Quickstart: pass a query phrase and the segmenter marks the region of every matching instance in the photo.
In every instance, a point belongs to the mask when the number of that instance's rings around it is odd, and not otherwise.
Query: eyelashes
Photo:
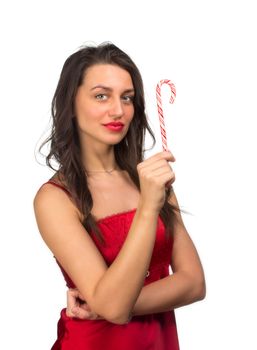
[[[125,95],[121,97],[124,102],[129,103],[133,102],[134,100],[134,95]],[[105,101],[110,97],[106,94],[98,94],[94,97],[98,100],[101,101]]]
[[[103,94],[98,94],[94,97],[98,100],[106,100],[107,99],[107,95]]]
[[[128,95],[121,97],[127,102],[133,102],[134,100],[134,95]]]

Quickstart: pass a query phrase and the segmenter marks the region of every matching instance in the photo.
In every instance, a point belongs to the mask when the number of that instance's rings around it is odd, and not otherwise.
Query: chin
[[[105,143],[109,145],[114,145],[118,144],[124,139],[125,135],[121,136],[123,137],[119,136],[114,137],[116,136],[112,137],[114,138],[109,138],[108,140],[102,141]]]

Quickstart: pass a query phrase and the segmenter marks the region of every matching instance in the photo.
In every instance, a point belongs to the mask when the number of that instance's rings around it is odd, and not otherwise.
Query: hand
[[[86,302],[83,298],[78,289],[69,289],[67,292],[67,304],[66,315],[69,317],[73,317],[81,319],[90,320],[96,320],[103,319],[103,318],[92,311]]]
[[[140,201],[142,206],[155,211],[159,212],[163,206],[165,201],[166,187],[171,185],[175,180],[175,176],[174,172],[168,162],[174,162],[175,159],[171,152],[165,151],[156,154],[145,160],[137,165],[137,170],[139,175],[140,185]]]

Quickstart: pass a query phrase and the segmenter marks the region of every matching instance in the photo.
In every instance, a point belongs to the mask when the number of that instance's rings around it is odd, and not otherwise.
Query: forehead
[[[87,69],[84,75],[83,84],[89,88],[90,88],[96,85],[105,85],[111,88],[119,87],[128,89],[133,88],[132,80],[130,74],[124,69],[116,65],[106,64],[97,64],[92,66]]]

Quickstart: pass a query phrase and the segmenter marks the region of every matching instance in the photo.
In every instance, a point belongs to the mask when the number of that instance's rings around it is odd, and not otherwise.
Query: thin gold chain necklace
[[[109,174],[115,170],[116,170],[115,166],[114,168],[110,170],[100,171],[87,171],[86,169],[86,173],[108,173]]]

